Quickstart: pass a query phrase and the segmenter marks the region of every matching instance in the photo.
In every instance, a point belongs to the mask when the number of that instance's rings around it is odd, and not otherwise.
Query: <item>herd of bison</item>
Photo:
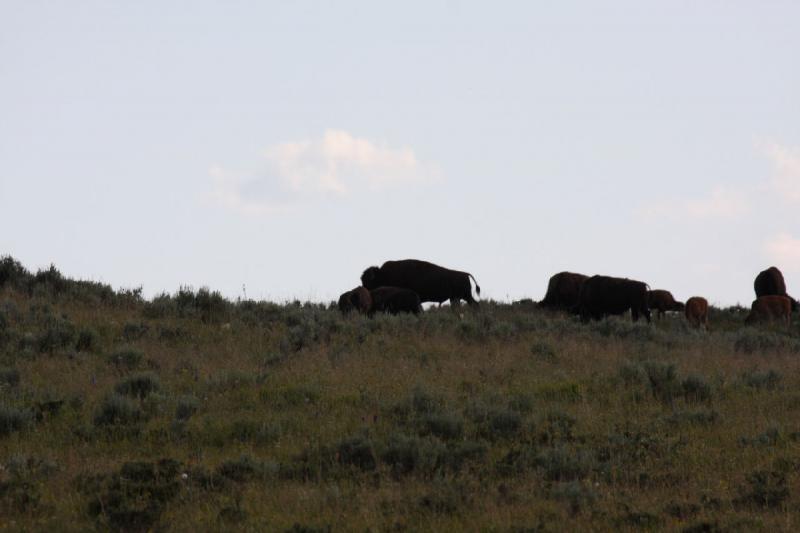
[[[470,279],[475,282],[475,291],[480,296],[480,288],[471,273],[448,269],[425,261],[408,259],[386,262],[380,267],[369,267],[362,273],[360,286],[344,293],[339,297],[338,306],[343,313],[355,311],[371,316],[376,312],[420,314],[424,302],[442,303],[448,299],[454,308],[463,300],[476,307],[479,303],[473,298]],[[694,296],[684,302],[676,301],[668,290],[651,290],[646,283],[630,279],[598,275],[591,276],[561,271],[550,278],[545,297],[537,304],[543,308],[565,311],[579,315],[583,321],[599,320],[608,315],[620,315],[630,311],[634,323],[642,315],[650,322],[652,309],[661,317],[668,311],[684,312],[689,323],[696,327],[708,328],[708,302],[704,297]],[[754,287],[756,295],[745,323],[779,320],[790,326],[792,312],[798,309],[798,302],[787,294],[784,278],[779,269],[773,266],[759,273],[755,278]]]

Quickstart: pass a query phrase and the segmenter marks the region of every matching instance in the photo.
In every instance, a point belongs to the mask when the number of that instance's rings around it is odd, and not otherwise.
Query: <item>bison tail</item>
[[[472,277],[472,279],[475,284],[475,289],[478,296],[480,296],[480,288],[476,280],[472,274],[468,274],[471,279]]]

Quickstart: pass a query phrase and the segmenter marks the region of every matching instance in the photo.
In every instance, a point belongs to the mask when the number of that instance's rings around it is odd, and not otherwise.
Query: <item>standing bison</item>
[[[608,315],[619,315],[631,310],[633,322],[638,321],[639,315],[643,314],[649,323],[651,317],[647,302],[647,294],[648,286],[643,282],[622,278],[596,275],[587,279],[582,285],[578,301],[578,308],[582,321],[587,322],[591,319],[599,320]]]
[[[765,270],[760,272],[756,277],[754,283],[754,287],[757,298],[770,295],[787,296],[790,300],[792,312],[798,310],[798,302],[792,298],[787,293],[784,278],[780,270],[776,267],[772,266]]]
[[[371,315],[375,312],[387,312],[391,314],[397,314],[403,312],[417,314],[421,313],[421,304],[419,296],[414,291],[404,288],[381,286],[370,291],[372,303],[369,314]]]
[[[476,294],[480,295],[480,288],[472,275],[468,273],[449,269],[424,261],[408,259],[396,261],[387,261],[380,267],[373,266],[366,269],[361,276],[362,285],[371,291],[376,288],[384,286],[399,287],[409,289],[417,293],[421,302],[436,302],[441,303],[446,300],[450,300],[451,305],[456,305],[462,299],[471,305],[478,305],[471,293],[470,277],[475,283]]]
[[[666,311],[683,311],[685,303],[676,301],[671,293],[666,290],[657,289],[655,290],[648,291],[648,306],[651,310],[655,309],[659,318],[663,317]]]
[[[341,312],[346,314],[352,311],[357,311],[364,314],[368,313],[372,306],[372,299],[370,293],[366,288],[360,286],[342,294],[338,301],[338,307]]]
[[[695,295],[687,300],[685,306],[685,315],[689,323],[693,326],[698,328],[702,326],[704,329],[708,330],[708,303],[706,299]]]
[[[549,281],[546,295],[539,305],[545,308],[567,310],[573,310],[577,305],[581,287],[588,278],[588,276],[581,274],[569,272],[561,272],[552,276]]]
[[[789,327],[791,323],[792,301],[789,297],[776,295],[768,295],[759,297],[752,302],[750,314],[745,318],[745,324],[752,324],[758,322],[762,322],[776,320],[781,320]]]

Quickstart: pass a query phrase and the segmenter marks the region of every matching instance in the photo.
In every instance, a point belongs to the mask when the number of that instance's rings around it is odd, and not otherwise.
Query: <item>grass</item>
[[[800,518],[800,327],[743,328],[746,309],[712,309],[710,333],[694,331],[677,316],[648,325],[615,319],[584,325],[570,316],[543,312],[534,306],[482,302],[479,310],[432,309],[419,316],[342,317],[331,305],[226,300],[208,289],[185,289],[147,301],[136,291],[114,291],[104,285],[66,279],[54,268],[32,275],[7,257],[0,264],[0,527],[7,530],[156,530],[160,529],[305,531],[472,530],[508,532],[558,530],[795,530]]]

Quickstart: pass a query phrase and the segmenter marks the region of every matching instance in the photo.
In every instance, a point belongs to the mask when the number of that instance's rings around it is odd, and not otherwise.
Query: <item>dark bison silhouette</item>
[[[549,280],[547,291],[545,297],[539,304],[542,308],[572,310],[576,308],[581,287],[588,277],[586,275],[564,271],[553,275]]]
[[[750,324],[775,320],[781,320],[789,327],[791,324],[792,300],[787,296],[773,295],[760,296],[752,302],[750,314],[745,318],[745,324]]]
[[[688,299],[685,304],[685,308],[684,312],[688,322],[693,326],[698,328],[702,326],[707,330],[708,328],[708,302],[704,297],[694,296]]]
[[[364,314],[368,313],[372,306],[372,299],[370,293],[366,288],[360,286],[342,294],[338,301],[338,307],[341,312],[346,314],[352,311],[357,311]]]
[[[608,315],[619,315],[631,310],[632,319],[635,323],[642,313],[650,323],[650,313],[647,303],[647,294],[648,286],[644,282],[623,278],[596,275],[587,279],[583,284],[579,295],[578,308],[582,321],[587,322],[591,319],[599,320]]]
[[[417,293],[421,302],[436,302],[441,303],[446,300],[450,300],[451,305],[457,305],[462,299],[471,305],[478,304],[472,296],[470,278],[475,282],[476,293],[480,296],[480,288],[472,275],[468,273],[449,269],[425,261],[408,259],[407,260],[387,261],[380,267],[373,266],[366,269],[361,276],[362,285],[371,290],[383,286],[399,287],[409,289]]]
[[[780,270],[776,266],[772,266],[757,275],[754,282],[754,287],[757,298],[770,295],[785,296],[790,299],[792,312],[798,310],[798,302],[787,294],[784,278]]]
[[[387,312],[393,314],[397,314],[402,312],[418,314],[422,311],[419,295],[412,290],[398,287],[382,286],[371,290],[370,293],[372,304],[370,311],[370,316],[376,312]]]
[[[663,317],[666,311],[683,311],[685,306],[684,302],[676,301],[670,291],[659,289],[654,290],[648,291],[648,306],[651,310],[655,309],[659,318]]]

